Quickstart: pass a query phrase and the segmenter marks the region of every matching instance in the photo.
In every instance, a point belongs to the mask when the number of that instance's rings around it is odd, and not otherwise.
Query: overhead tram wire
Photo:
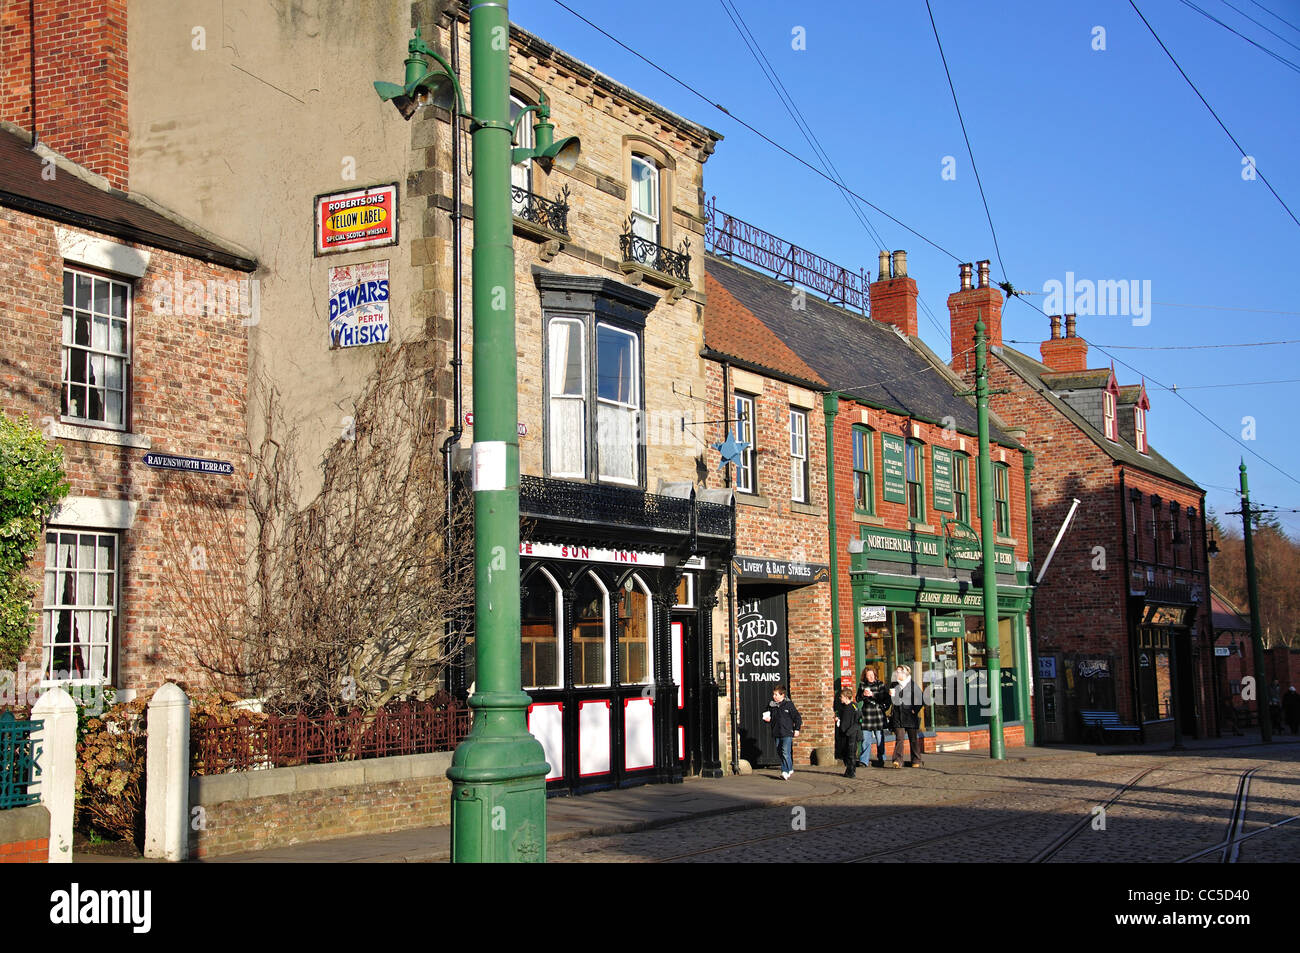
[[[697,97],[718,110],[780,152],[836,186],[841,187],[831,176],[730,111],[724,106],[682,80],[579,13],[562,0],[552,0],[559,6],[622,48]],[[843,187],[853,198],[883,215],[907,231],[960,264],[962,259],[941,245],[851,189]]]
[[[825,168],[833,176],[839,192],[850,209],[879,250],[887,249],[888,245],[858,204],[851,199],[844,178],[797,105],[733,0],[718,0],[738,33],[798,128]],[[922,302],[923,310],[938,333],[943,334],[944,330],[931,310]]]
[[[730,112],[724,107],[620,40],[570,7],[562,0],[552,0],[559,6],[616,44],[691,93],[722,112],[772,146],[819,176],[835,183],[827,174]],[[1296,483],[1300,484],[1298,479],[1240,441],[1179,393],[1174,392],[1179,399],[1222,434],[1255,457]],[[908,231],[960,264],[963,260],[944,247],[851,190],[845,189],[855,198],[884,215]],[[1158,386],[1164,387],[1165,385],[1109,352],[1103,346],[1096,346],[1099,350],[1133,372],[1152,381]],[[1048,317],[1045,312],[1023,296],[1010,295],[1043,316]],[[1130,0],[1132,6],[1145,23],[1145,19]],[[1159,38],[1147,23],[1148,28],[1160,43]]]
[[[1268,8],[1264,6],[1256,0],[1251,0],[1254,5],[1258,7],[1292,29],[1300,33],[1300,28],[1281,17]]]
[[[1296,72],[1300,72],[1300,66],[1263,46],[1254,40],[1244,35],[1206,11],[1188,0],[1180,0],[1181,3],[1254,46]]]
[[[1300,344],[1300,339],[1223,344],[1189,345],[1128,345],[1098,344],[1094,346],[1114,349],[1131,350],[1206,350],[1288,345]],[[1006,343],[1031,345],[1041,343],[1036,341],[1007,339]]]
[[[1109,351],[1105,346],[1093,344],[1090,340],[1089,347],[1097,349],[1110,358],[1159,388],[1170,392],[1217,430],[1241,448],[1290,480],[1300,485],[1300,480],[1296,477],[1241,441],[1193,404],[1178,390],[1172,390],[1152,375],[1147,374]],[[1050,317],[1040,308],[1032,302],[1018,295],[1010,296],[1020,301],[1044,317]]]
[[[1248,158],[1248,154],[1229,130],[1196,86],[1190,79],[1133,0],[1128,0],[1131,6],[1179,72],[1244,158]],[[1300,226],[1300,221],[1256,165],[1253,172],[1265,185],[1282,206],[1294,223]]]
[[[1270,34],[1300,52],[1300,46],[1290,41],[1231,3],[1227,0],[1220,0],[1226,5]]]
[[[975,176],[990,228],[1004,283],[1009,280],[1002,257],[996,232],[980,175],[975,160],[969,137],[964,122],[951,74],[948,66],[931,7],[930,0],[926,0],[927,9],[938,49],[948,82]]]

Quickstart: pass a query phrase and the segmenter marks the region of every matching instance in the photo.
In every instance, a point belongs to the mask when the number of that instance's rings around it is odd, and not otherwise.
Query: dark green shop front
[[[1002,678],[996,689],[988,683],[988,640],[984,629],[983,592],[971,583],[972,560],[966,547],[953,545],[943,536],[863,528],[860,551],[852,555],[851,585],[855,617],[853,653],[858,678],[865,666],[872,666],[883,680],[889,681],[896,666],[907,665],[926,690],[927,702],[923,727],[926,732],[969,731],[987,727],[996,690],[1004,724],[1018,723],[1028,708],[1026,615],[1030,600],[1027,565],[1017,562],[1010,547],[997,546],[998,606],[998,639]]]

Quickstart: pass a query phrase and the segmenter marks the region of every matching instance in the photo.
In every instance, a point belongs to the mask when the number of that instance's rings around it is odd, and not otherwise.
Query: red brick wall
[[[736,553],[829,564],[826,507],[825,428],[819,392],[812,408],[806,408],[808,423],[808,505],[801,509],[791,502],[791,474],[789,450],[789,389],[787,383],[768,378],[761,394],[755,396],[757,491],[768,503],[761,507],[738,496]],[[834,745],[832,646],[830,623],[830,585],[828,581],[789,590],[787,600],[790,695],[805,721],[794,748],[795,763],[808,764],[813,748]],[[724,400],[722,365],[711,361],[707,363],[709,421],[731,416],[729,400]],[[723,487],[725,472],[714,466],[706,478],[708,487]],[[723,423],[710,426],[706,442],[713,443],[725,439]],[[722,638],[722,648],[729,649],[729,640]]]
[[[949,297],[952,367],[960,373],[966,370],[975,371],[975,323],[981,318],[985,326],[986,340],[990,346],[999,346],[1002,342],[1001,314],[1003,301],[1001,292],[997,288],[987,287],[954,292]]]
[[[41,142],[107,180],[114,188],[128,189],[127,62],[126,0],[36,0],[36,125]],[[32,126],[29,0],[0,0],[0,45],[3,49],[3,86],[0,90],[0,118],[30,131]]]
[[[7,863],[48,863],[48,838],[40,838],[21,842],[5,843],[0,843],[0,864]]]
[[[201,681],[201,673],[185,660],[160,655],[160,638],[170,626],[191,627],[162,589],[163,572],[189,571],[189,566],[164,565],[162,536],[172,517],[169,510],[187,485],[222,492],[238,539],[243,534],[245,487],[240,465],[245,419],[247,368],[247,332],[238,315],[187,315],[157,297],[155,279],[170,286],[177,272],[187,281],[232,281],[246,278],[243,274],[154,249],[146,275],[132,283],[132,392],[129,432],[152,438],[151,450],[236,463],[232,476],[172,473],[145,468],[142,450],[61,438],[71,496],[129,499],[140,503],[133,528],[121,534],[117,687],[147,690],[169,680]],[[0,311],[0,408],[12,415],[25,413],[38,428],[58,419],[60,411],[62,270],[64,265],[51,221],[0,208],[0,280],[5,302]],[[25,662],[32,671],[41,668],[40,639],[35,636]],[[45,548],[41,546],[31,568],[34,580],[41,580]]]
[[[889,412],[863,406],[841,398],[834,433],[834,459],[837,500],[836,512],[841,589],[839,606],[842,644],[846,649],[853,649],[856,619],[850,586],[851,557],[848,551],[848,540],[860,536],[863,525],[904,532],[910,528],[907,503],[888,502],[883,499],[883,462],[880,436],[884,432],[912,438],[914,424],[918,428],[916,438],[924,444],[926,523],[937,535],[941,530],[939,519],[933,508],[932,448],[938,446],[970,454],[971,525],[977,534],[982,532],[976,497],[978,445],[977,438]],[[1014,548],[1017,560],[1028,560],[1022,453],[994,445],[992,449],[993,462],[1006,464],[1009,469],[1010,538],[1015,540]],[[853,491],[852,428],[863,424],[872,430],[874,517],[863,517],[856,512]],[[1000,538],[1001,545],[1011,545]]]

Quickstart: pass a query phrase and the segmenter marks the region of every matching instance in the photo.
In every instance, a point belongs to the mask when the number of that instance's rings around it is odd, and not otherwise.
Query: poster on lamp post
[[[329,268],[329,324],[331,349],[386,343],[390,336],[389,289],[389,261],[383,260],[338,267]]]

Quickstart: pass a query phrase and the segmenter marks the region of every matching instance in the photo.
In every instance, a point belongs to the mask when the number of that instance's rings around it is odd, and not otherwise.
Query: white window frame
[[[1134,411],[1135,442],[1136,448],[1140,453],[1147,453],[1146,431],[1145,420],[1145,410],[1140,406],[1135,406]]]
[[[121,533],[76,527],[50,526],[45,535],[46,546],[41,621],[42,653],[42,685],[106,685],[111,683],[116,663],[118,620],[120,597]],[[71,677],[72,668],[58,670],[54,668],[55,630],[63,613],[69,614],[70,636],[77,634],[79,625],[88,627],[84,640],[70,639],[68,643],[70,657],[74,645],[85,650],[92,659],[96,647],[104,648],[102,669],[90,675],[85,669],[81,677]],[[82,539],[89,539],[95,562],[88,570],[79,562]],[[99,567],[100,541],[104,539],[112,539],[111,566]],[[60,578],[71,576],[72,602],[63,601],[64,586],[59,586]],[[96,643],[92,634],[95,628],[92,620],[98,616],[104,619],[103,638]],[[82,578],[89,576],[90,602],[81,602]],[[107,578],[106,603],[99,598],[101,576]],[[67,551],[74,559],[70,567],[59,555]],[[68,536],[72,537],[70,550],[62,550]],[[57,677],[61,670],[66,677]]]
[[[634,235],[661,245],[661,204],[659,165],[653,158],[639,153],[632,153],[630,166],[631,176],[630,189],[632,229]],[[640,193],[636,187],[638,165],[648,169],[652,188],[650,196],[652,208],[640,209],[637,204]]]
[[[131,283],[64,264],[62,271],[64,290],[62,311],[60,421],[78,425],[125,431],[128,426],[132,337],[132,321],[133,289]],[[89,380],[90,372],[85,373],[86,380],[79,382],[72,380],[72,365],[78,356],[83,362],[99,360],[102,376],[110,361],[121,361],[120,388],[116,388],[120,396],[119,420],[108,419],[108,387],[105,379],[92,388]],[[91,389],[103,391],[101,407],[104,417],[80,416],[72,413],[71,389],[75,386],[86,390],[84,410],[89,410]],[[90,322],[89,344],[83,345],[75,343],[76,317],[78,313],[86,315]],[[125,290],[122,316],[112,315],[113,290],[116,285]],[[78,288],[83,278],[91,283],[86,308],[78,307]],[[114,351],[111,346],[114,324],[120,321],[122,325],[122,351]],[[95,303],[95,289],[101,283],[106,286],[105,311],[97,310]],[[96,328],[99,318],[103,319],[102,345],[96,345]],[[71,276],[72,298],[69,302],[66,289]]]
[[[529,192],[536,192],[533,188],[533,163],[531,159],[511,165],[511,187],[519,187]],[[534,113],[528,113],[519,124],[515,146],[522,148],[533,148],[535,143],[533,127]],[[512,93],[510,97],[511,122],[514,122],[524,109],[531,105],[518,95]],[[518,216],[526,203],[515,200],[512,191],[512,214]]]
[[[587,401],[590,388],[588,377],[587,321],[581,316],[563,313],[547,314],[548,363],[555,361],[555,348],[551,342],[552,327],[557,324],[567,323],[575,326],[580,352],[581,383],[578,394],[556,394],[554,368],[547,366],[548,401],[547,408],[547,438],[548,442],[550,475],[555,477],[583,479],[587,476],[588,455],[587,451],[588,433]],[[581,407],[580,420],[581,459],[579,468],[573,471],[558,469],[554,442],[558,435],[557,415],[552,413],[556,401],[575,402]]]
[[[1115,395],[1108,390],[1103,393],[1104,432],[1107,439],[1113,441],[1117,441],[1116,411],[1116,402]]]
[[[645,685],[654,681],[654,604],[653,597],[648,587],[638,574],[634,574],[629,580],[645,596],[646,654],[646,678],[640,681],[629,681],[626,677],[627,673],[620,664],[620,685]],[[631,591],[627,590],[623,600],[629,600]],[[621,653],[621,629],[618,649]]]
[[[808,416],[806,411],[791,407],[789,411],[789,436],[791,463],[791,501],[805,504],[809,502],[808,438]]]
[[[597,574],[588,570],[586,574],[594,581],[602,596],[604,659],[603,681],[596,683],[578,683],[575,678],[574,688],[602,688],[611,686],[611,604],[609,589]],[[574,624],[575,630],[577,621],[575,617]]]
[[[546,685],[521,685],[522,690],[553,690],[563,688],[565,679],[564,662],[565,657],[563,631],[564,608],[562,598],[562,589],[552,574],[544,567],[539,567],[537,574],[544,576],[552,588],[554,601],[553,622],[557,680],[554,684]]]
[[[755,396],[740,392],[733,392],[733,411],[736,421],[736,441],[746,444],[735,464],[735,491],[744,493],[757,494],[755,442]]]
[[[640,336],[635,332],[615,324],[597,321],[595,327],[596,346],[593,350],[596,372],[595,378],[592,382],[592,391],[597,411],[595,442],[598,481],[635,486],[640,484],[639,439],[641,418],[640,395],[642,379],[641,373]],[[629,374],[632,384],[629,393],[631,403],[600,396],[599,386],[600,366],[599,337],[603,329],[630,338],[632,366]],[[606,455],[601,452],[603,429],[600,425],[600,410],[601,406],[630,414],[632,474],[630,478],[605,472]]]

